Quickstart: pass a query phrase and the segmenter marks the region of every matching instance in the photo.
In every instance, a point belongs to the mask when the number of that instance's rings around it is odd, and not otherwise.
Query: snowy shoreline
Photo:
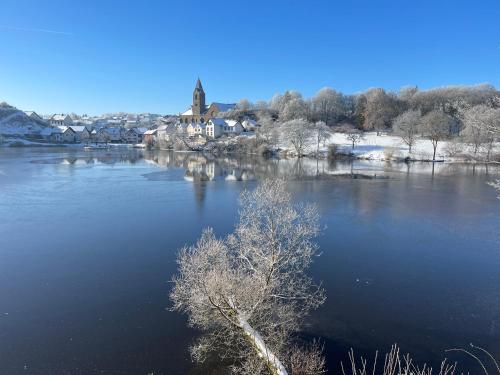
[[[321,144],[318,152],[316,144],[309,144],[303,157],[310,159],[324,159],[330,157],[334,160],[359,160],[380,161],[444,163],[481,164],[500,164],[500,143],[496,143],[493,148],[492,159],[488,161],[481,158],[483,155],[474,156],[467,144],[450,141],[443,141],[438,144],[436,156],[436,160],[432,160],[433,151],[431,141],[427,139],[420,139],[416,141],[411,154],[408,152],[408,148],[399,137],[385,134],[379,135],[375,132],[368,132],[363,134],[363,138],[352,149],[352,144],[346,138],[345,133],[333,133],[325,142]],[[0,147],[54,147],[82,149],[86,146],[93,146],[84,143],[68,144],[36,142],[20,138],[9,138],[0,143]],[[275,157],[282,159],[293,159],[297,157],[290,146],[284,143],[279,143],[276,148]],[[139,148],[140,145],[128,144],[118,144],[110,143],[106,146],[110,148],[126,147],[131,148]],[[237,151],[228,151],[223,154],[240,155],[250,155]],[[211,149],[201,148],[198,152],[212,153]],[[336,147],[335,155],[329,155],[329,151],[332,147]],[[451,155],[454,147],[458,149],[455,155]],[[223,145],[231,139],[217,142]],[[184,150],[178,150],[174,152],[187,152]]]

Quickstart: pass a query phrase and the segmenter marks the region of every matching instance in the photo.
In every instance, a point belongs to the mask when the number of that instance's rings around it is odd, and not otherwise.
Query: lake
[[[308,319],[304,335],[323,339],[330,373],[336,373],[350,348],[371,358],[377,349],[385,351],[395,342],[418,361],[425,360],[436,366],[444,357],[466,363],[474,374],[478,369],[460,353],[444,353],[447,348],[466,348],[470,342],[485,348],[500,359],[500,202],[495,191],[485,183],[500,175],[500,167],[440,164],[386,164],[378,162],[331,163],[323,160],[266,160],[258,158],[215,157],[191,153],[156,152],[117,147],[110,150],[85,151],[74,148],[0,148],[0,374],[187,374],[218,373],[215,365],[196,366],[191,362],[188,347],[198,333],[187,327],[185,317],[169,310],[170,280],[176,269],[175,256],[181,246],[194,243],[203,228],[210,226],[221,237],[233,229],[237,215],[239,194],[245,188],[253,189],[261,178],[278,176],[288,179],[288,187],[297,200],[318,203],[324,232],[318,240],[322,253],[310,270],[316,281],[322,281],[328,296],[326,303]]]

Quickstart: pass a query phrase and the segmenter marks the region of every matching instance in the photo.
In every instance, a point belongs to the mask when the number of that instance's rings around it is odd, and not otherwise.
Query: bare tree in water
[[[206,333],[190,350],[195,360],[202,362],[215,350],[222,358],[232,360],[232,372],[240,374],[319,374],[325,372],[325,364],[320,345],[305,347],[296,345],[295,335],[301,328],[303,320],[309,312],[322,304],[325,299],[324,290],[315,284],[306,272],[318,250],[312,240],[319,234],[318,211],[314,205],[293,205],[291,196],[285,189],[285,182],[281,180],[266,180],[252,192],[242,192],[240,217],[234,233],[223,239],[217,239],[211,229],[206,229],[195,246],[182,249],[178,257],[179,274],[172,280],[174,285],[170,297],[174,304],[173,309],[188,314],[190,325],[200,329]]]

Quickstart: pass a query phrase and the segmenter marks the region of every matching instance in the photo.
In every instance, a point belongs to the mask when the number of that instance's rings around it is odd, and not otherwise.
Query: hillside
[[[16,108],[5,103],[0,103],[0,135],[7,136],[19,136],[21,137],[39,134],[41,130],[48,126],[48,125],[43,122],[35,120],[26,115],[24,112]]]

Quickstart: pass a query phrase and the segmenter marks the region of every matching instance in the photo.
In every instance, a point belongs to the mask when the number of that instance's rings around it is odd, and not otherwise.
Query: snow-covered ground
[[[34,120],[26,115],[24,112],[12,107],[0,107],[0,136],[17,136],[21,137],[39,133],[47,126]]]
[[[358,142],[352,150],[352,143],[346,137],[345,133],[333,133],[325,143],[320,145],[320,152],[327,153],[329,145],[333,144],[337,145],[339,153],[352,153],[358,158],[374,160],[389,160],[404,159],[409,156],[414,160],[425,161],[432,160],[433,152],[433,147],[431,141],[427,139],[419,139],[413,147],[410,155],[408,146],[403,142],[401,138],[396,136],[383,134],[379,135],[375,132],[367,132],[359,143]],[[450,155],[450,151],[452,141],[442,141],[438,143],[436,155],[436,160],[451,162],[461,162],[472,159],[472,154],[471,147],[465,144],[458,144],[461,152],[456,155]],[[500,143],[496,143],[491,155],[498,155],[500,152]],[[307,152],[312,153],[316,152],[316,143],[309,144]],[[291,147],[286,145],[280,145],[281,148],[292,150]]]

